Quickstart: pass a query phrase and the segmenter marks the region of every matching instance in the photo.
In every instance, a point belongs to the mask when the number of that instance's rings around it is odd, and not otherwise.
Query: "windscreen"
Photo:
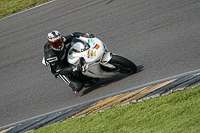
[[[90,46],[87,42],[85,42],[78,38],[74,38],[71,43],[71,48],[70,53],[75,52],[82,52],[87,50],[91,47]]]

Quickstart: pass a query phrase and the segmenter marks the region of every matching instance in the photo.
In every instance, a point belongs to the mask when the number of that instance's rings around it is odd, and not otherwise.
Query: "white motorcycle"
[[[124,74],[128,74],[128,75],[136,73],[137,69],[136,65],[131,61],[125,58],[110,52],[109,51],[104,43],[99,39],[95,37],[96,38],[90,38],[81,37],[77,38],[74,38],[71,43],[71,47],[69,50],[67,60],[71,65],[75,65],[79,63],[80,59],[84,60],[84,64],[82,66],[82,70],[81,72],[84,79],[89,81],[97,79],[99,79],[95,81],[98,81],[100,79],[109,78],[123,73]],[[44,59],[43,60],[43,64],[45,64]]]
[[[137,69],[136,65],[131,61],[125,58],[110,52],[109,51],[104,43],[99,39],[95,37],[96,38],[90,38],[80,37],[78,38],[74,38],[72,42],[71,43],[71,47],[68,53],[68,57],[67,59],[70,64],[77,64],[80,58],[81,59],[82,58],[85,62],[85,63],[82,67],[82,75],[93,78],[101,78],[99,79],[114,77],[112,76],[118,75],[121,73],[131,74],[136,73]]]

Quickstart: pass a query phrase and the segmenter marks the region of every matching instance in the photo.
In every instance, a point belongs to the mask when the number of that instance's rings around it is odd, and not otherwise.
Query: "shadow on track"
[[[110,84],[111,83],[119,81],[131,75],[120,74],[120,75],[115,76],[111,78],[103,79],[97,82],[93,85],[88,87],[87,89],[83,91],[81,96],[83,96],[95,90],[95,89],[99,89],[98,88],[106,86]],[[137,65],[137,73],[144,71],[144,67],[143,65],[139,65],[138,67]]]

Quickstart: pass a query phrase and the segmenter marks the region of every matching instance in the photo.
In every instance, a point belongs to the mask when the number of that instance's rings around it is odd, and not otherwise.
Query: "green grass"
[[[60,122],[56,124],[50,125],[50,126],[33,131],[31,132],[38,133],[90,133],[149,133],[196,133],[200,132],[200,86],[194,88],[188,89],[157,98],[144,101],[136,104],[132,103],[119,107],[112,107],[100,113],[96,113],[83,117],[71,119],[63,123]]]
[[[9,15],[13,14],[26,9],[30,8],[43,3],[50,1],[51,0],[0,0],[0,18],[2,18]]]

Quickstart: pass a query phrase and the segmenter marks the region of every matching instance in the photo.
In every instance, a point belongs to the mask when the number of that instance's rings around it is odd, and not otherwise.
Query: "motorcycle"
[[[81,58],[82,62],[83,61],[81,73],[84,79],[88,81],[97,81],[100,79],[110,78],[117,75],[122,74],[126,74],[130,75],[136,73],[137,71],[137,67],[133,62],[128,59],[110,52],[106,46],[100,39],[95,37],[93,38],[80,37],[78,38],[74,38],[71,43],[71,47],[69,50],[67,60],[71,65],[75,65],[79,63]],[[44,57],[42,63],[45,64]]]

